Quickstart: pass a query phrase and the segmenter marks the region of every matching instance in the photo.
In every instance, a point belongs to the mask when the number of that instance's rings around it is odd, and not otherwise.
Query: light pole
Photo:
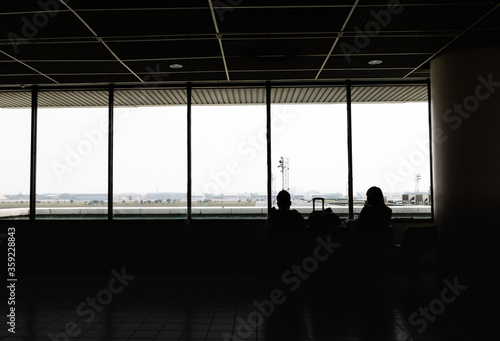
[[[289,169],[289,162],[288,158],[284,157],[280,157],[278,168],[281,168],[282,178],[282,189],[288,191],[289,189],[288,173]]]

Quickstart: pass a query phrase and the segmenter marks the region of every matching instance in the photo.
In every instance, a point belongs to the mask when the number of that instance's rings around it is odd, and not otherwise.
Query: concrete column
[[[500,248],[499,232],[500,228],[500,47],[483,47],[485,48],[455,49],[444,52],[431,61],[431,109],[434,197],[435,220],[445,246],[443,253],[448,257],[449,265],[469,277],[478,278],[488,257],[494,255],[486,249],[490,247]]]

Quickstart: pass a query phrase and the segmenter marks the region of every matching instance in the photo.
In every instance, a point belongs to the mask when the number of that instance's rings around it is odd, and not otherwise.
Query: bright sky
[[[420,190],[427,191],[430,185],[429,168],[427,103],[408,103],[404,104],[352,104],[354,191],[364,193],[369,186],[378,185],[385,192],[401,192],[415,190],[415,174],[421,173]],[[193,193],[266,193],[266,174],[265,105],[242,106],[192,106],[192,127]],[[291,190],[299,192],[316,191],[321,193],[346,192],[347,176],[347,134],[345,104],[272,105],[272,169],[276,176],[275,189],[281,189],[281,175],[277,166],[281,156],[289,158],[289,183]],[[182,107],[147,107],[143,108],[116,108],[115,113],[114,166],[114,193],[186,192],[186,109]],[[68,108],[62,109],[39,109],[38,125],[37,193],[107,193],[107,108]],[[30,113],[28,109],[0,109],[0,194],[29,193]]]

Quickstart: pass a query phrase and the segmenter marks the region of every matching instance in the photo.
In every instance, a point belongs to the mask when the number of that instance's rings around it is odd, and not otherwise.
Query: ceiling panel
[[[431,54],[412,54],[410,55],[366,55],[342,56],[334,55],[329,58],[325,68],[329,69],[352,68],[363,68],[370,70],[380,68],[403,68],[416,67],[431,57]],[[378,65],[369,65],[368,62],[373,60],[380,60],[383,62]]]
[[[495,0],[443,0],[436,1],[434,0],[392,0],[392,3],[398,6],[400,5],[405,6],[431,5],[435,5],[436,3],[440,5],[447,5],[464,4],[462,3],[471,4],[492,4],[496,3]],[[366,6],[373,6],[375,5],[383,7],[387,7],[390,1],[388,0],[359,0],[358,5],[359,7]]]
[[[393,79],[402,78],[413,69],[388,69],[366,70],[351,70],[347,69],[345,70],[325,70],[320,74],[319,79]]]
[[[229,0],[231,1],[223,0],[220,1],[214,0],[212,2],[214,7],[220,7],[224,8],[239,7],[305,7],[324,6],[337,7],[344,6],[348,7],[352,6],[355,2],[355,0],[337,0],[333,1],[329,0],[308,0],[305,2],[302,0],[290,0],[286,1],[280,0],[254,0],[250,1],[240,0]]]
[[[115,60],[111,60],[109,61],[28,61],[25,63],[45,74],[71,74],[94,73],[121,73],[128,72],[126,68],[119,62]]]
[[[307,55],[322,55],[326,56],[329,52],[335,40],[334,38],[316,38],[312,37],[304,38],[289,38],[285,37],[272,39],[252,39],[250,36],[246,39],[237,39],[223,38],[223,45],[226,56],[249,57],[254,57],[270,55],[286,56]]]
[[[489,14],[482,20],[474,26],[474,29],[494,29],[499,30],[500,16],[500,5],[497,4],[497,7]]]
[[[309,80],[313,79],[317,73],[316,71],[303,71],[288,70],[284,71],[270,71],[266,72],[262,71],[248,72],[230,72],[230,79],[235,81],[238,80],[245,80],[249,79],[265,81],[270,80]]]
[[[0,61],[0,66],[1,74],[3,75],[14,74],[12,75],[19,74],[37,74],[37,72],[24,65],[21,63],[11,60],[9,61]]]
[[[98,0],[71,0],[70,6],[75,9],[105,9],[128,8],[138,8],[136,9],[145,8],[184,8],[209,7],[207,0],[167,0],[169,1],[161,0],[143,0],[139,1],[135,0],[106,1]]]
[[[115,60],[111,53],[101,44],[96,41],[90,43],[87,41],[80,42],[76,40],[72,42],[49,42],[39,43],[35,42],[19,45],[19,49],[17,53],[8,50],[8,46],[2,48],[2,50],[10,54],[17,59],[24,61],[25,60],[53,60],[57,61],[62,60]]]
[[[115,53],[120,59],[151,59],[174,58],[182,59],[192,57],[212,57],[221,55],[218,40],[214,38],[212,39],[194,39],[178,40],[164,39],[140,41],[136,40],[131,41],[107,42],[107,44]]]
[[[265,56],[246,58],[238,58],[234,57],[227,58],[227,66],[230,71],[255,70],[284,70],[288,69],[293,70],[293,69],[300,70],[319,70],[326,58],[325,56],[304,56],[285,55],[281,56]]]
[[[410,79],[420,79],[424,78],[429,79],[430,77],[430,72],[428,71],[426,72],[414,72],[410,74],[405,78]]]
[[[55,5],[49,6],[37,1],[0,1],[0,13],[12,13],[29,12],[33,12],[49,10],[52,11],[61,9],[61,5],[58,1],[54,1]]]
[[[140,76],[144,79],[149,76],[150,82],[193,82],[198,81],[202,82],[207,81],[222,81],[227,80],[226,73],[222,72],[207,71],[205,72],[173,72],[162,74],[156,74],[153,78],[153,76],[146,74]]]
[[[446,48],[460,46],[500,46],[500,5],[498,1],[442,0],[401,0],[392,2],[398,6],[388,7],[389,0],[310,0],[306,2],[297,0],[202,0],[124,0],[120,1],[80,0],[67,1],[68,8],[58,0],[4,1],[0,4],[0,67],[1,87],[23,84],[44,84],[57,82],[37,73],[45,74],[63,84],[140,83],[139,78],[153,85],[168,83],[210,83],[227,82],[226,65],[229,72],[229,82],[248,83],[271,81],[289,82],[361,79],[378,80],[413,78],[429,79],[428,60]],[[377,66],[368,66],[367,61],[378,58],[384,62]],[[168,67],[172,62],[184,65],[183,69],[173,70]],[[35,70],[23,66],[19,61],[23,61]],[[367,29],[372,29],[369,37],[364,34]]]
[[[341,37],[333,53],[342,55],[347,54],[385,54],[410,53],[431,54],[438,51],[442,47],[452,41],[454,37],[447,36],[427,37],[404,36],[394,37],[384,37],[380,36],[374,37],[370,37],[366,40],[359,39],[355,37]]]
[[[223,61],[221,57],[215,57],[217,58],[195,59],[184,59],[162,60],[146,60],[142,61],[128,60],[124,61],[134,72],[146,74],[165,73],[188,72],[201,71],[205,71],[209,70],[214,71],[225,71]],[[170,68],[170,64],[180,64],[184,67],[180,69],[174,69]]]
[[[23,39],[55,38],[66,37],[92,37],[91,33],[78,19],[73,13],[67,11],[63,12],[42,12],[22,14],[18,14],[0,15],[2,23],[0,26],[0,37],[15,41]]]
[[[0,75],[0,85],[9,86],[25,85],[27,86],[31,85],[44,84],[57,84],[57,83],[44,76],[36,74],[28,75],[22,74],[17,75]]]
[[[500,46],[500,31],[496,32],[489,32],[487,33],[483,31],[479,32],[475,31],[461,36],[449,46],[456,47],[460,47],[483,46]]]
[[[55,80],[60,83],[80,83],[84,84],[99,83],[119,83],[124,82],[128,83],[135,82],[139,82],[139,79],[135,77],[131,74],[107,74],[102,73],[98,74],[86,74],[50,75],[49,76]]]
[[[483,16],[486,12],[492,9],[496,5],[488,4],[476,4],[472,3],[451,5],[434,5],[408,6],[402,6],[392,12],[383,7],[362,7],[356,8],[350,21],[346,28],[348,32],[360,31],[366,34],[374,34],[385,31],[421,31],[436,30],[440,31],[453,30],[459,30],[468,27]]]
[[[321,7],[281,8],[277,7],[259,8],[247,8],[237,7],[231,12],[226,14],[222,20],[218,18],[218,25],[221,33],[262,33],[285,32],[336,32],[340,30],[351,8],[347,7]]]
[[[1,52],[2,50],[5,46],[0,46],[0,61],[12,61],[13,59],[7,55]]]
[[[206,9],[173,9],[163,10],[159,9],[151,10],[129,10],[107,11],[78,11],[78,13],[93,30],[100,36],[104,37],[117,36],[146,36],[202,34],[208,32],[215,32],[210,10]]]

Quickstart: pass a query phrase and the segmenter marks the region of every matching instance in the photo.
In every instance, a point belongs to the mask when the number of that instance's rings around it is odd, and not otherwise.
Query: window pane
[[[386,201],[393,209],[393,218],[423,217],[431,218],[430,184],[429,128],[428,123],[428,103],[388,103],[352,104],[353,157],[353,183],[355,198],[355,212],[359,213],[366,197],[366,192],[369,187],[374,186],[380,187],[386,197]]]
[[[108,159],[108,107],[83,107],[70,106],[66,107],[38,108],[37,162],[37,216],[50,218],[64,216],[83,218],[105,218],[107,213]],[[58,97],[59,93],[43,93],[39,93],[39,101],[42,105],[49,96],[53,100]],[[61,94],[62,100],[67,94]],[[108,96],[103,91],[102,96]]]
[[[187,210],[186,194],[187,186],[187,147],[186,106],[154,106],[152,107],[120,107],[115,109],[114,132],[114,214],[116,218],[123,217],[140,216],[144,218],[171,217],[181,217],[185,218]]]
[[[192,106],[192,158],[193,162],[192,175],[193,197],[192,196],[193,215],[230,215],[263,216],[267,213],[267,172],[266,109],[264,105],[227,105],[223,106]]]
[[[273,183],[273,205],[276,206],[275,200],[277,192],[284,188],[289,190],[292,196],[292,207],[304,214],[309,214],[312,210],[312,198],[319,197],[325,198],[325,204],[341,217],[347,218],[348,214],[347,183],[348,179],[347,154],[347,116],[345,103],[333,103],[329,104],[272,104],[272,161]],[[285,170],[281,165],[281,161],[285,162]]]
[[[31,109],[2,109],[0,111],[0,158],[1,162],[0,173],[0,218],[27,216],[29,212],[30,188],[30,155]]]

